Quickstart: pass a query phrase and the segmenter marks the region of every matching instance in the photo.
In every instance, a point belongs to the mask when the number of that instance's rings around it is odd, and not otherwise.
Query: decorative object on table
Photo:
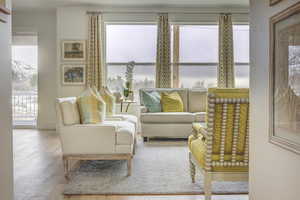
[[[126,70],[125,75],[126,80],[124,90],[124,97],[127,99],[133,100],[133,71],[135,66],[135,62],[133,61],[129,62],[126,66]]]
[[[270,93],[270,131],[269,136],[270,142],[277,145],[294,152],[300,154],[300,1],[294,5],[279,13],[270,19],[270,89],[269,87]]]
[[[284,0],[270,0],[269,4],[271,5],[269,6],[272,6],[279,3],[280,2]]]
[[[118,92],[114,92],[113,94],[115,97],[116,103],[121,103],[123,97],[122,93]]]
[[[62,41],[62,59],[65,61],[85,61],[86,59],[86,45],[85,40],[66,40]]]
[[[0,0],[0,15],[1,13],[5,15],[10,15],[11,13],[10,9],[7,7],[7,0]],[[6,20],[2,18],[0,18],[0,22],[6,23]]]
[[[120,107],[121,114],[123,112],[123,108],[125,104],[127,104],[126,107],[125,112],[128,112],[128,110],[131,104],[133,104],[137,102],[129,99],[122,99],[121,102],[121,109]]]
[[[63,64],[62,67],[62,83],[65,85],[84,85],[85,83],[85,65],[75,64]]]

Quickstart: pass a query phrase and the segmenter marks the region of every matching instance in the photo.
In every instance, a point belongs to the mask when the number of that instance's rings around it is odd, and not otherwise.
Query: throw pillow
[[[107,116],[111,116],[115,115],[116,105],[116,101],[114,96],[106,86],[104,87],[102,87],[99,92],[106,104],[106,114]]]
[[[178,92],[174,92],[168,93],[164,92],[162,93],[161,94],[161,100],[162,108],[163,112],[183,112],[184,110],[183,102]]]
[[[88,87],[77,99],[78,106],[80,114],[81,123],[84,124],[91,124],[100,123],[104,121],[105,119],[105,114],[106,106],[103,100],[97,95],[95,93],[92,89]]]
[[[63,122],[65,125],[69,125],[80,124],[80,117],[77,103],[75,98],[66,99],[65,101],[60,102],[60,106],[63,120]]]
[[[146,92],[141,90],[142,97],[144,106],[146,107],[148,112],[161,112],[161,104],[160,102],[161,98],[159,93],[155,91],[150,92]]]

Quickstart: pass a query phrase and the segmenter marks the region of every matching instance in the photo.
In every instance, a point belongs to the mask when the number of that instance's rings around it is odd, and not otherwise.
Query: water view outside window
[[[155,71],[156,49],[156,41],[157,29],[156,25],[106,25],[106,52],[107,74],[108,85],[113,91],[122,92],[125,81],[125,64],[131,61],[136,61],[136,66],[134,70],[134,87],[135,97],[137,97],[139,88],[155,87]],[[179,25],[179,86],[185,88],[192,88],[205,89],[209,87],[217,87],[218,46],[218,25]],[[249,25],[234,25],[233,29],[235,66],[236,83],[236,87],[249,87]],[[171,47],[173,47],[174,37],[171,40]]]
[[[106,51],[107,73],[107,83],[110,89],[115,92],[123,92],[123,88],[125,83],[125,77],[126,63],[133,61],[136,63],[134,70],[133,80],[133,86],[135,99],[138,99],[138,90],[141,88],[151,88],[155,87],[155,67],[154,65],[156,57],[156,41],[157,29],[156,25],[106,25]]]
[[[13,94],[12,98],[13,110],[13,119],[14,125],[35,125],[37,116],[37,65],[38,47],[34,45],[12,45],[12,84]]]

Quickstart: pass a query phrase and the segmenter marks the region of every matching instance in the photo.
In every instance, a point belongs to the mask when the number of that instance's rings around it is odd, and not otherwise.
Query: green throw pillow
[[[147,108],[148,112],[161,112],[161,105],[160,100],[161,98],[159,93],[155,91],[149,92],[141,91],[143,102],[144,106]]]

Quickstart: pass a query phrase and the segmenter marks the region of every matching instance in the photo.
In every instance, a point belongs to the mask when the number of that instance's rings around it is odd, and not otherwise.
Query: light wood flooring
[[[204,196],[194,195],[184,195],[152,196],[76,196],[63,198],[62,194],[62,188],[65,181],[63,177],[63,170],[60,144],[58,135],[53,131],[41,131],[26,129],[18,130],[13,131],[14,147],[14,164],[15,196],[15,200],[172,200],[204,200]],[[248,195],[231,195],[229,196],[214,196],[212,200],[248,200]]]

